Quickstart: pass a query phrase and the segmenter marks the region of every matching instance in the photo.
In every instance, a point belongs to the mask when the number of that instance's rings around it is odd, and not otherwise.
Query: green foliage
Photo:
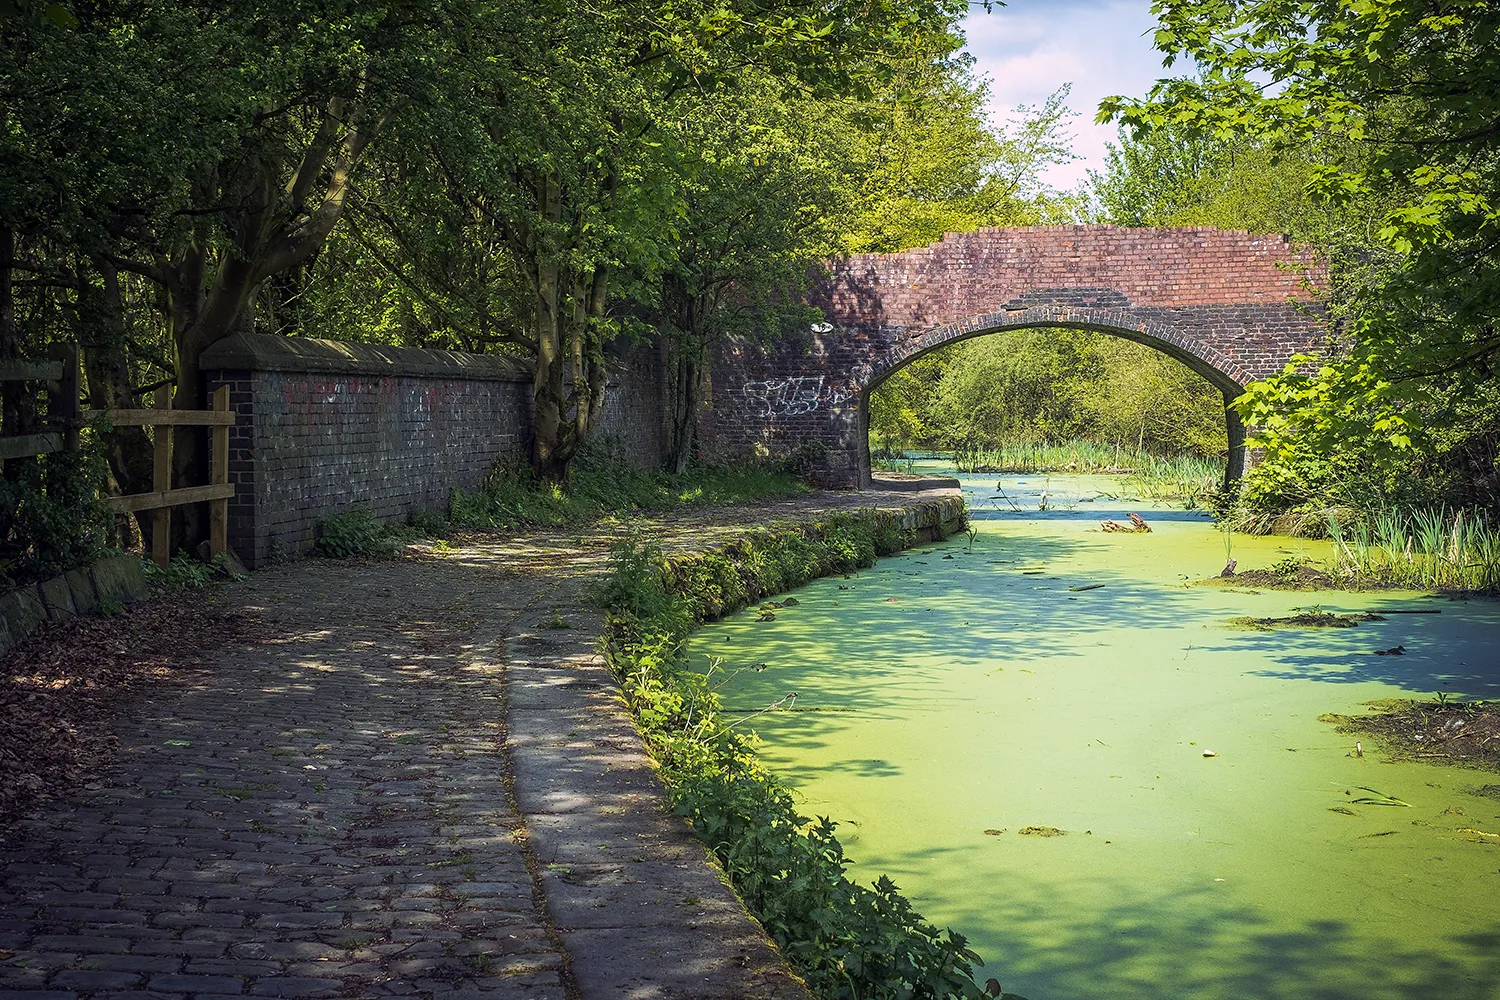
[[[1227,453],[1222,391],[1178,362],[1151,348],[1102,334],[1062,329],[1037,329],[996,334],[948,345],[913,361],[875,388],[871,396],[871,439],[885,445],[925,445],[946,450],[961,447],[993,448],[1003,444],[1044,440],[1090,439],[1130,450],[1215,456]]]
[[[979,958],[965,947],[963,936],[928,925],[885,876],[866,888],[846,876],[848,863],[830,820],[800,816],[790,793],[757,762],[752,736],[738,732],[723,716],[709,677],[685,664],[682,645],[694,624],[821,574],[871,564],[881,534],[894,528],[890,520],[869,513],[838,516],[816,525],[752,533],[710,552],[665,557],[659,549],[632,538],[614,548],[612,574],[598,592],[611,613],[607,652],[670,793],[675,812],[686,817],[723,866],[729,881],[818,996],[838,1000],[983,997],[972,976]]]
[[[838,250],[851,253],[896,252],[937,242],[945,233],[971,231],[985,226],[1028,225],[1069,220],[1075,208],[1066,197],[1046,187],[1039,178],[1048,166],[1073,159],[1069,147],[1067,85],[1048,97],[1041,108],[1020,108],[1021,119],[1009,128],[995,129],[985,120],[989,86],[959,67],[947,66],[908,83],[905,92],[869,104],[833,107],[824,127],[844,129],[846,137],[838,152],[851,179],[845,219],[838,221]]]
[[[1491,512],[1427,507],[1404,510],[1385,510],[1344,525],[1336,516],[1328,520],[1328,532],[1335,546],[1334,574],[1358,585],[1395,586],[1436,590],[1500,592],[1500,528]]]
[[[1318,480],[1342,480],[1346,463],[1355,478],[1412,481],[1441,498],[1457,486],[1467,502],[1492,502],[1499,488],[1500,422],[1493,407],[1471,401],[1496,399],[1495,351],[1500,348],[1500,161],[1500,5],[1484,0],[1457,5],[1383,0],[1357,4],[1271,0],[1229,5],[1213,0],[1165,0],[1154,7],[1162,22],[1155,43],[1169,58],[1190,57],[1200,76],[1159,82],[1146,100],[1109,99],[1100,112],[1129,126],[1136,149],[1121,151],[1125,176],[1100,185],[1101,200],[1122,212],[1157,188],[1169,193],[1157,208],[1180,202],[1175,218],[1226,225],[1270,226],[1315,242],[1329,254],[1334,280],[1330,304],[1340,335],[1328,357],[1302,360],[1276,377],[1251,386],[1239,405],[1276,466],[1260,495],[1316,492]],[[1397,499],[1399,485],[1356,503],[1370,509]],[[1224,170],[1226,154],[1246,153],[1253,171]],[[1150,164],[1183,167],[1163,186]],[[1229,176],[1244,198],[1220,197]]]
[[[479,490],[455,490],[450,501],[449,517],[454,525],[467,528],[506,529],[530,526],[547,527],[584,523],[612,514],[670,510],[684,507],[725,505],[788,496],[808,489],[798,478],[779,467],[748,463],[731,466],[694,466],[681,476],[649,470],[595,450],[578,463],[568,490],[537,482],[526,468],[507,462],[498,462]]]
[[[404,534],[399,526],[380,523],[370,508],[360,507],[318,521],[313,551],[318,555],[337,558],[364,556],[390,555],[396,550]]]
[[[0,589],[18,583],[38,581],[90,562],[109,548],[114,516],[99,498],[106,478],[105,462],[96,442],[86,441],[78,451],[5,462],[5,475],[0,477]]]
[[[566,483],[569,463],[597,429],[608,367],[624,340],[681,334],[688,361],[677,384],[702,385],[693,371],[708,340],[729,331],[775,335],[812,317],[798,296],[812,268],[868,208],[916,175],[895,170],[918,145],[944,139],[942,154],[923,166],[916,200],[968,197],[988,182],[974,174],[1009,163],[982,122],[982,102],[958,52],[958,0],[897,0],[875,5],[838,0],[775,8],[749,0],[563,2],[335,4],[296,0],[230,3],[100,0],[74,19],[63,4],[10,0],[0,21],[0,163],[1,357],[30,356],[53,341],[84,341],[92,406],[125,405],[136,388],[171,378],[179,408],[204,405],[196,357],[232,330],[506,351],[537,363],[534,471],[546,481]],[[118,435],[108,456],[121,489],[140,491],[145,434]],[[178,473],[201,471],[201,435],[178,433]],[[693,454],[689,426],[672,467],[681,473]]]
[[[148,583],[155,589],[171,593],[203,588],[219,580],[243,580],[245,575],[232,568],[225,556],[216,556],[206,562],[179,552],[172,557],[165,569],[151,560],[142,561],[142,572]]]

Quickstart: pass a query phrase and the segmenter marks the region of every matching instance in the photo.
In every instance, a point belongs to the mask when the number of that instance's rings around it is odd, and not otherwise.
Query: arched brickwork
[[[950,235],[932,246],[897,254],[855,256],[835,262],[812,298],[828,321],[771,345],[731,339],[715,356],[711,412],[703,422],[705,442],[719,453],[784,453],[806,442],[819,442],[826,451],[814,474],[825,486],[852,487],[869,483],[868,400],[870,390],[912,358],[952,341],[1010,329],[1045,327],[1087,328],[1147,344],[1182,361],[1233,397],[1249,382],[1277,372],[1295,352],[1317,350],[1324,344],[1316,293],[1326,283],[1326,271],[1308,249],[1292,245],[1285,238],[1203,228],[1131,229],[1101,225],[993,229]],[[1231,456],[1231,476],[1241,468],[1244,452],[1237,446]],[[1231,444],[1243,435],[1231,419]]]

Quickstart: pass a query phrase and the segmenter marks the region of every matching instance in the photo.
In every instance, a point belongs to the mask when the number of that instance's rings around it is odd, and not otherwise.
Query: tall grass
[[[1196,503],[1219,489],[1224,475],[1224,461],[1190,454],[1163,457],[1118,444],[1104,444],[1084,439],[1063,442],[1037,441],[1015,441],[988,447],[969,444],[962,445],[954,451],[954,464],[960,473],[1004,473],[1031,474],[1047,472],[1066,472],[1125,475],[1123,490],[1139,500],[1179,500]]]
[[[1476,510],[1437,508],[1379,511],[1348,524],[1330,516],[1327,529],[1335,548],[1334,564],[1336,572],[1354,583],[1424,589],[1500,592],[1500,523]]]
[[[1137,498],[1151,500],[1177,500],[1195,504],[1218,494],[1223,484],[1225,469],[1223,461],[1195,455],[1160,457],[1148,455],[1124,480],[1125,492]]]

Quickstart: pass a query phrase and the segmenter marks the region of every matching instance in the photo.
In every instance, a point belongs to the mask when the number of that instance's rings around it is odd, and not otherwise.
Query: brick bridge
[[[1234,399],[1248,382],[1276,373],[1295,352],[1316,350],[1324,344],[1315,299],[1327,272],[1307,249],[1291,245],[1284,238],[1202,228],[1133,229],[1105,226],[1057,226],[984,230],[947,236],[934,246],[895,254],[856,256],[838,261],[812,299],[828,319],[798,336],[770,345],[731,339],[715,357],[712,414],[705,423],[705,439],[716,451],[783,453],[805,442],[820,442],[827,450],[815,475],[827,486],[854,487],[869,483],[868,404],[870,391],[906,362],[946,343],[994,332],[1031,327],[1079,328],[1103,332],[1152,346],[1188,365]],[[1245,466],[1244,431],[1233,412],[1227,412],[1231,443],[1229,476],[1238,476]]]

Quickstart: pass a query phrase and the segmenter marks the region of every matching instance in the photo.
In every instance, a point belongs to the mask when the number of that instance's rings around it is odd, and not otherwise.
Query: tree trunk
[[[92,276],[83,265],[77,269],[79,336],[84,371],[87,379],[90,408],[97,409],[130,408],[136,405],[131,389],[131,375],[126,347],[124,311],[117,270],[107,262],[93,261],[100,277],[100,285],[96,286]],[[117,493],[126,494],[150,491],[152,481],[152,454],[150,438],[142,426],[115,427],[103,436],[105,455]],[[138,512],[134,517],[149,548],[152,519],[151,512]]]
[[[533,285],[532,335],[536,345],[536,363],[533,393],[534,402],[533,471],[540,483],[560,487],[567,486],[567,458],[562,455],[565,414],[564,383],[565,375],[559,311],[560,281],[559,266],[547,255],[539,253]],[[544,223],[556,225],[561,215],[561,197],[557,185],[548,177],[539,182],[539,204]]]
[[[672,276],[663,289],[664,332],[667,338],[668,361],[671,379],[670,386],[668,444],[665,469],[678,476],[685,473],[690,463],[696,438],[698,409],[701,402],[701,386],[706,349],[705,321],[712,308],[708,297],[693,294],[682,276]]]
[[[0,360],[18,360],[21,355],[19,332],[15,319],[13,284],[15,234],[8,225],[0,222]],[[25,395],[23,382],[0,382],[0,433],[16,434],[22,431],[22,416],[21,409]]]
[[[672,421],[668,469],[675,475],[684,475],[690,463],[697,430],[697,412],[700,404],[702,371],[695,344],[679,344],[675,353],[675,389],[672,402]]]
[[[226,205],[225,222],[233,237],[231,247],[214,247],[205,228],[200,227],[175,257],[160,257],[154,265],[121,262],[166,289],[176,371],[173,405],[179,409],[204,409],[207,399],[199,358],[208,347],[249,324],[249,305],[258,286],[267,279],[300,266],[322,247],[344,211],[353,172],[369,142],[384,128],[390,114],[374,120],[343,97],[334,97],[321,110],[320,126],[288,174],[286,162],[275,156],[260,156],[206,167],[191,200],[196,205]],[[174,435],[174,487],[206,484],[209,453],[205,428],[181,427]],[[189,547],[206,535],[207,505],[179,509],[177,538]]]

